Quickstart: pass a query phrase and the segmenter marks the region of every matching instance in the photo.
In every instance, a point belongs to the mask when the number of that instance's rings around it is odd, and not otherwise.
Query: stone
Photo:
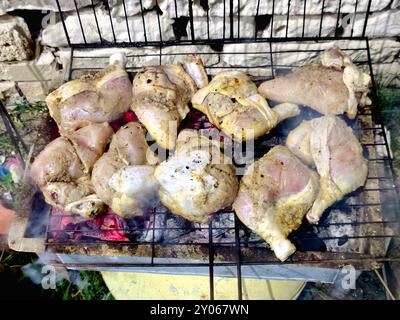
[[[373,70],[375,77],[376,82],[377,82],[382,85],[387,86],[394,86],[399,88],[400,86],[400,63],[398,62],[394,62],[392,63],[378,64],[374,64],[373,66]]]
[[[59,11],[57,5],[56,0],[0,0],[0,15],[4,14],[7,12],[15,10],[49,10],[54,12]],[[65,11],[76,10],[75,6],[74,1],[70,0],[59,0],[61,10]],[[91,0],[75,0],[78,8],[84,7],[92,4]],[[96,3],[99,1],[95,0],[92,2]]]
[[[397,37],[400,33],[400,10],[396,9],[392,9],[379,12],[375,12],[369,17],[367,26],[366,31],[366,35],[371,38],[372,37],[384,37],[382,36],[391,37]],[[361,17],[356,17],[354,24],[354,32],[359,35],[362,31],[364,26],[364,19]],[[345,31],[344,36],[349,36],[350,34],[351,28],[348,27]]]
[[[211,72],[213,68],[217,65],[221,59],[220,57],[220,53],[213,50],[208,46],[204,45],[200,46],[192,45],[187,45],[183,46],[178,46],[180,47],[172,46],[166,47],[162,49],[162,63],[165,64],[169,63],[170,64],[181,63],[186,55],[195,54],[199,56],[202,60],[207,70],[207,72]]]
[[[211,74],[215,74],[222,71],[226,71],[227,68],[233,68],[244,72],[256,78],[260,77],[264,78],[272,76],[271,65],[271,57],[269,53],[269,43],[252,43],[230,44],[225,44],[223,53],[219,54],[220,60],[218,64],[214,65]]]
[[[400,6],[400,0],[393,0],[392,5],[391,3],[391,8],[394,9],[399,8]]]
[[[30,59],[33,53],[32,48],[33,43],[32,42],[30,32],[23,18],[16,16],[4,15],[0,17],[0,61],[20,61]]]
[[[41,82],[37,81],[31,82],[19,82],[18,85],[20,89],[29,102],[44,101],[47,95],[53,90],[63,84],[63,79],[59,78],[56,82],[54,78],[51,82]]]
[[[291,13],[288,21],[286,14],[279,14],[278,6],[273,21],[269,15],[263,15],[257,19],[257,37],[270,37],[272,23],[274,37],[302,37],[304,24],[304,36],[308,37],[327,36],[335,36],[337,22],[337,14],[331,13],[325,13],[321,24],[321,16],[317,14],[306,15],[305,22],[303,15]],[[181,2],[176,2],[166,1],[160,1],[159,4],[163,14],[159,16],[162,33],[162,40],[183,39],[191,39],[191,26],[187,18],[179,20],[184,31],[177,32],[176,17],[187,16],[188,4]],[[231,30],[229,17],[214,15],[207,20],[206,11],[195,1],[193,5],[194,14],[200,12],[199,16],[194,16],[193,23],[195,39],[222,38],[229,38]],[[73,12],[65,19],[72,43],[84,43],[85,38],[88,43],[99,43],[100,40],[92,8],[85,8],[80,10],[81,21],[84,26],[84,39],[77,15]],[[367,32],[369,36],[376,37],[385,35],[394,36],[400,32],[400,11],[393,9],[380,12],[374,12],[369,18]],[[254,16],[241,16],[233,15],[233,37],[255,37],[256,27],[256,20]],[[53,47],[68,46],[61,22],[45,28],[42,35],[42,43]],[[129,41],[125,17],[121,17],[120,6],[123,0],[114,0],[112,10],[112,20],[117,42]],[[343,27],[343,36],[350,36],[353,28],[353,36],[362,36],[365,14],[357,14],[356,16],[347,15],[339,22],[339,26]],[[114,39],[108,11],[103,6],[96,6],[96,13],[102,38],[105,41],[113,43]],[[160,41],[160,30],[156,10],[144,13],[147,41]],[[127,17],[131,41],[145,41],[142,16],[140,13]],[[389,5],[384,1],[379,2],[372,1],[371,8],[375,9]],[[126,6],[131,6],[129,14],[136,12],[135,1],[131,2],[125,1]],[[154,5],[153,0],[143,1],[143,5],[150,7]],[[242,1],[244,7],[253,5],[254,1]],[[331,11],[332,2],[326,2],[327,12]],[[209,2],[210,7],[221,5],[220,2]],[[342,1],[343,8],[353,1]],[[361,8],[365,1],[360,1],[357,8]],[[315,7],[319,6],[320,0],[315,0]],[[294,9],[297,2],[290,2]],[[312,8],[311,3],[307,2],[307,7]],[[260,3],[260,7],[265,5],[264,1]]]
[[[15,83],[30,102],[43,101],[44,99],[50,91],[60,86],[66,79],[66,72],[69,68],[60,68],[61,63],[59,61],[57,56],[48,48],[44,48],[41,54],[39,54],[34,60],[18,62],[0,62],[0,69],[0,92],[11,101],[21,99],[15,87]]]
[[[400,41],[395,39],[387,38],[382,38],[380,39],[370,39],[369,42],[372,63],[390,63],[395,62],[398,58],[400,54]],[[368,59],[365,55],[363,58]]]
[[[160,61],[159,49],[150,48],[131,47],[133,48],[108,48],[85,50],[76,49],[74,52],[74,57],[72,66],[73,70],[71,76],[74,79],[78,78],[90,69],[92,68],[95,70],[108,66],[110,56],[119,53],[123,53],[127,58],[126,70],[130,72],[134,72],[141,68],[148,66],[158,65]]]
[[[85,8],[80,11],[80,17],[84,28],[81,30],[78,17],[76,13],[69,14],[65,21],[66,27],[72,44],[86,43],[100,43],[100,36],[103,41],[114,42],[114,35],[117,42],[140,41],[160,41],[160,32],[157,15],[156,11],[149,11],[144,14],[145,26],[145,31],[143,24],[141,14],[128,17],[129,35],[125,18],[117,17],[113,17],[111,26],[110,16],[105,8],[98,6],[95,9],[97,20],[99,25],[100,33],[98,31],[94,14],[92,8]],[[67,39],[61,21],[53,25],[49,25],[43,30],[42,34],[41,43],[51,47],[59,47],[68,46]],[[169,40],[174,38],[171,22],[166,15],[161,15],[160,18],[162,40]],[[113,35],[112,25],[115,31]]]
[[[319,57],[320,52],[333,46],[336,46],[342,49],[347,49],[345,52],[355,61],[363,62],[364,63],[368,60],[366,46],[366,42],[363,40],[352,40],[351,42],[344,40],[338,40],[334,41],[324,42],[314,43],[316,42],[302,43],[289,42],[285,43],[273,43],[273,50],[275,53],[273,56],[275,64],[283,67],[300,66],[310,63]],[[393,39],[371,39],[369,42],[372,63],[388,63],[393,62],[395,58],[400,52],[400,42]]]
[[[44,51],[40,56],[37,61],[36,63],[39,65],[50,65],[55,60],[55,56],[54,56],[53,52],[49,51]]]
[[[189,17],[189,8],[188,1],[178,1],[162,0],[158,0],[158,4],[162,12],[167,14],[169,17],[174,18],[185,16],[185,17]],[[194,0],[192,7],[193,17],[207,17],[207,12],[200,4],[200,0]],[[212,15],[210,12],[210,16],[222,17],[224,15],[216,13]],[[215,5],[214,1],[207,1],[211,7]],[[228,2],[228,8],[229,6],[229,0]]]
[[[135,72],[148,66],[152,66],[161,64],[172,64],[182,62],[185,56],[189,54],[195,54],[201,57],[205,66],[213,68],[220,60],[219,53],[213,51],[207,46],[186,45],[184,46],[167,46],[162,49],[161,61],[160,58],[160,48],[142,47],[120,48],[108,48],[84,50],[78,49],[74,50],[74,57],[72,65],[73,69],[72,76],[73,80],[87,73],[88,69],[92,69],[96,70],[108,66],[110,56],[116,53],[121,53],[125,54],[127,59],[126,70],[129,72]],[[69,66],[69,57],[67,57],[67,50],[65,50],[63,55],[65,60],[65,64]]]
[[[208,29],[209,31],[209,37],[214,39],[230,38],[230,26],[228,22],[221,17],[210,17],[209,21],[206,17],[195,17],[193,23],[194,33],[195,39],[208,39]],[[237,15],[232,22],[234,22],[233,35],[235,37],[255,37],[255,21],[254,17],[240,17],[240,30],[239,27]],[[187,39],[191,39],[191,28],[189,22],[186,29],[188,35]]]
[[[183,50],[183,52],[193,53],[205,48],[209,49],[207,54],[201,51],[200,55],[205,62],[208,73],[213,74],[229,68],[239,69],[255,77],[268,77],[272,76],[270,46],[269,42],[260,42],[256,43],[246,43],[228,44],[224,45],[223,52],[214,52],[206,46],[198,46],[197,50],[195,46],[191,46],[190,50]],[[318,61],[320,53],[324,50],[333,46],[337,46],[345,50],[346,53],[368,73],[366,44],[364,40],[355,40],[350,42],[345,40],[335,40],[337,41],[300,43],[292,42],[272,43],[272,59],[275,73],[286,73],[290,70],[313,62]],[[393,39],[372,39],[369,41],[372,60],[373,64],[390,65],[400,53],[400,43]],[[170,47],[169,52],[177,53],[176,47]],[[179,54],[174,56],[177,61],[182,51],[179,47]],[[385,76],[385,82],[388,82],[392,77]]]
[[[303,20],[303,16],[296,15],[294,16],[290,16],[289,21],[287,20],[287,16],[281,15],[276,15],[266,31],[267,37],[270,33],[271,24],[272,22],[273,34],[274,37],[285,37],[287,28],[287,37],[315,37],[319,36],[320,22],[321,20],[319,15],[311,15],[306,17],[305,24]],[[330,14],[325,14],[323,20],[321,31],[321,36],[333,36],[335,32],[336,26],[336,15]],[[304,26],[304,34],[303,31],[303,24]]]
[[[272,15],[273,13],[277,15],[287,15],[288,11],[288,6],[289,0],[275,1],[273,8],[272,1],[254,1],[256,0],[246,1],[241,0],[239,5],[239,1],[233,1],[233,14],[237,15],[239,12],[241,16],[254,16],[258,13],[260,15]],[[182,16],[189,16],[189,7],[187,2],[177,2],[165,0],[158,1],[160,7],[163,12],[167,12],[171,17]],[[225,16],[229,18],[230,8],[229,1],[213,0],[208,0],[209,11],[209,15],[214,17],[216,16],[221,17]],[[369,0],[342,0],[340,9],[341,13],[354,13],[356,1],[357,3],[357,13],[366,13]],[[305,11],[306,15],[321,15],[323,0],[307,0]],[[304,15],[304,0],[290,0],[289,15]],[[370,12],[380,11],[391,5],[391,0],[371,0]],[[201,4],[202,0],[194,0],[192,8],[193,17],[206,16],[207,12]],[[338,9],[339,1],[324,1],[324,13],[337,13]]]
[[[13,81],[0,81],[0,98],[8,104],[14,104],[18,102],[22,102],[23,98],[17,90],[15,85],[17,84],[20,91],[26,99],[30,102],[44,101],[47,95],[53,90],[57,88],[63,84],[64,80],[63,78],[57,78],[49,82],[31,81],[23,81],[19,82]]]
[[[11,81],[0,81],[0,99],[4,101],[9,95],[9,93],[13,91],[15,92],[15,82]]]
[[[44,59],[41,55],[38,60],[34,60],[18,62],[6,62],[0,63],[0,80],[23,81],[36,81],[49,82],[53,80],[54,78],[63,77],[64,73],[64,70],[60,69],[58,65],[53,56],[53,60],[49,63],[45,63]],[[43,55],[48,55],[48,52]]]
[[[54,53],[54,55],[56,59],[57,64],[61,65],[62,66],[61,69],[63,69],[66,75],[68,73],[71,63],[71,49],[69,48],[57,48],[57,49]]]
[[[264,37],[267,38],[271,36],[271,23],[274,31],[273,34],[274,37],[285,37],[287,25],[288,25],[287,37],[301,37],[303,34],[303,16],[291,16],[288,22],[286,16],[276,15],[273,21],[265,16],[265,28],[262,30],[257,30],[257,37],[260,38]],[[231,30],[229,21],[221,17],[210,17],[208,20],[207,17],[193,17],[193,24],[195,39],[206,39],[209,37],[215,39],[229,38]],[[233,16],[233,37],[237,37],[254,38],[256,33],[256,22],[254,17],[241,17]],[[309,37],[319,36],[320,20],[318,15],[308,16],[304,28],[304,36]],[[335,32],[336,20],[336,16],[331,14],[326,14],[322,25],[321,36],[333,36]],[[191,39],[191,27],[189,22],[186,27],[187,36],[182,39]]]
[[[224,51],[221,55],[221,60],[233,67],[242,67],[246,66],[251,67],[257,67],[268,66],[271,64],[270,47],[269,43],[265,42],[261,43],[233,44],[228,44],[224,46]]]

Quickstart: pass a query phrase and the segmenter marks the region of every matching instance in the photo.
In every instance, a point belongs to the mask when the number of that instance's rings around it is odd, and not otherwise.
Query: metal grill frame
[[[324,12],[321,11],[319,37],[307,37],[304,33],[306,21],[306,10],[307,1],[304,1],[304,10],[302,35],[298,37],[288,37],[288,29],[286,29],[286,37],[273,37],[273,25],[275,1],[267,1],[272,6],[271,25],[271,35],[267,38],[258,38],[256,29],[254,38],[240,38],[240,23],[237,23],[238,37],[234,38],[234,17],[233,8],[234,0],[224,1],[224,20],[224,31],[225,24],[229,25],[230,35],[217,39],[196,39],[192,8],[193,0],[188,0],[190,35],[190,40],[172,40],[148,41],[146,34],[146,25],[143,17],[143,28],[145,41],[137,42],[116,42],[114,33],[114,42],[106,42],[101,38],[99,25],[97,25],[100,37],[100,43],[86,43],[84,28],[79,18],[80,26],[85,43],[72,43],[69,36],[64,14],[61,10],[60,1],[56,0],[60,16],[71,52],[71,62],[68,79],[74,78],[74,71],[94,71],[102,68],[74,68],[74,61],[79,58],[79,50],[102,48],[126,48],[145,47],[158,48],[159,63],[163,62],[163,49],[172,46],[177,48],[177,55],[189,54],[179,52],[179,47],[195,45],[219,48],[226,44],[247,43],[264,43],[270,50],[260,53],[270,57],[270,65],[259,66],[271,69],[271,76],[275,76],[277,67],[273,61],[273,45],[277,43],[295,42],[293,43],[322,42],[341,40],[351,43],[353,41],[365,42],[365,47],[356,50],[363,50],[367,55],[367,60],[360,63],[367,66],[372,79],[372,87],[370,92],[373,104],[374,127],[363,129],[373,131],[380,130],[384,140],[383,146],[386,151],[386,157],[368,160],[386,162],[390,170],[390,176],[376,177],[371,179],[386,180],[393,182],[391,189],[397,196],[394,205],[399,209],[399,191],[395,184],[395,173],[385,130],[383,124],[375,80],[373,75],[372,62],[368,37],[365,36],[372,1],[369,0],[365,13],[357,12],[358,0],[355,6],[355,14],[365,14],[363,32],[359,35],[353,35],[353,29],[350,37],[342,37],[338,36],[341,0],[338,1],[339,9],[337,13],[336,30],[334,36],[325,36],[321,34]],[[157,253],[163,250],[161,246],[168,246],[168,244],[161,244],[153,242],[146,244],[132,243],[128,244],[107,242],[107,246],[118,248],[124,247],[131,249],[143,246],[145,252],[150,252],[150,261],[146,263],[123,263],[113,262],[100,264],[106,267],[140,266],[147,267],[208,267],[210,283],[210,298],[214,299],[214,268],[218,266],[231,266],[236,268],[236,273],[238,289],[238,298],[242,300],[242,266],[248,265],[273,264],[281,264],[269,250],[260,250],[255,254],[250,253],[242,247],[239,232],[244,227],[235,216],[234,228],[235,232],[235,240],[228,249],[214,243],[212,233],[214,229],[212,220],[208,227],[208,243],[200,245],[198,249],[205,258],[204,261],[189,263],[165,263],[157,262]],[[303,253],[298,252],[283,264],[298,264],[339,267],[350,263],[360,269],[376,268],[382,263],[390,261],[400,261],[400,257],[387,255],[378,257],[356,254],[330,253],[323,254],[314,252]],[[47,238],[46,243],[46,251],[57,253],[81,253],[90,252],[91,247],[101,246],[105,243],[100,241],[75,243],[56,243]],[[17,151],[23,156],[27,151],[18,133],[12,132],[13,124],[3,106],[0,110],[4,121],[8,132],[14,140]],[[59,264],[68,268],[91,269],[100,266],[95,263],[62,263],[54,261],[55,265]],[[396,211],[396,221],[378,221],[369,223],[399,224],[399,212]],[[400,238],[400,234],[382,235],[373,235],[372,238]],[[162,32],[159,21],[160,13],[156,7],[159,30],[161,39]],[[258,0],[255,19],[259,19],[258,10],[261,1]],[[113,30],[111,11],[107,6],[110,17],[110,23]],[[286,19],[290,19],[289,8]],[[129,35],[128,19],[125,15]],[[79,10],[74,0],[76,9],[79,16]],[[367,116],[372,113],[358,113]],[[373,143],[370,147],[375,147],[379,144]],[[240,20],[240,11],[236,20]],[[139,2],[143,10],[142,0]],[[145,11],[141,10],[142,18]],[[371,204],[381,206],[381,203]],[[363,207],[368,204],[358,204]],[[47,229],[46,236],[51,231]],[[125,9],[125,0],[122,0]],[[92,13],[96,15],[94,8]],[[153,227],[153,236],[155,231]]]

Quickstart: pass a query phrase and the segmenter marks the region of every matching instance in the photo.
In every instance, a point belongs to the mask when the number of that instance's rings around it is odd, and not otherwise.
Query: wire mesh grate
[[[366,261],[386,261],[399,258],[386,256],[386,250],[391,239],[399,237],[398,202],[397,189],[394,182],[390,153],[385,131],[380,118],[374,85],[372,89],[373,107],[359,110],[356,119],[348,122],[361,142],[365,154],[368,159],[369,173],[365,187],[354,192],[330,208],[318,225],[312,226],[305,222],[290,237],[298,249],[297,253],[284,263],[294,264],[340,265],[346,262],[358,262],[362,265]],[[205,261],[212,275],[214,266],[236,264],[239,274],[241,266],[251,264],[273,264],[280,263],[266,247],[265,242],[241,224],[235,217],[234,213],[227,209],[216,214],[209,225],[187,224],[183,226],[169,225],[158,226],[154,223],[150,223],[147,231],[153,234],[146,240],[131,239],[124,243],[114,243],[101,240],[87,239],[78,241],[69,239],[59,240],[49,237],[47,244],[49,249],[62,252],[63,247],[97,246],[105,243],[112,247],[150,247],[148,254],[150,259],[147,265],[152,266],[160,265],[156,260],[168,253],[176,257],[190,257],[199,261],[190,261],[176,264],[172,261],[169,265],[204,266]],[[313,61],[332,42],[327,40],[296,42],[296,48],[286,48],[278,41],[271,40],[262,42],[265,50],[251,50],[251,44],[236,43],[226,51],[216,51],[206,44],[194,47],[190,45],[169,46],[157,48],[143,47],[149,53],[128,53],[127,70],[134,76],[135,72],[147,66],[157,63],[176,63],[186,54],[199,54],[205,62],[207,71],[211,75],[223,70],[232,69],[239,69],[251,74],[256,83],[288,72],[304,63]],[[95,71],[105,66],[107,62],[107,56],[89,56],[84,49],[74,49],[74,55],[71,64],[71,77],[76,78],[85,73]],[[371,73],[372,64],[367,40],[346,40],[338,39],[338,43],[345,52],[351,56],[356,64],[365,71]],[[316,114],[304,107],[298,120],[287,120],[263,140],[256,143],[263,145],[259,155],[264,154],[270,147],[284,142],[286,134],[302,120],[314,118]],[[173,216],[171,213],[153,211],[153,221],[162,216],[167,220]],[[146,227],[136,225],[119,230],[134,234]],[[293,63],[284,56],[288,55],[299,57],[300,64]],[[100,64],[96,66],[87,63],[93,59]],[[160,232],[165,236],[162,240],[156,238]],[[53,229],[49,233],[53,232],[61,230]],[[192,253],[201,250],[200,254]]]
[[[293,69],[316,60],[319,54],[331,45],[336,45],[352,58],[354,62],[373,77],[373,60],[366,35],[372,0],[356,0],[353,12],[343,12],[343,1],[320,1],[317,8],[308,0],[264,1],[222,0],[217,8],[210,7],[207,1],[168,1],[169,7],[165,6],[166,1],[155,0],[149,9],[144,1],[122,1],[122,11],[116,12],[112,1],[91,1],[92,6],[80,9],[75,0],[72,13],[62,12],[64,2],[56,0],[67,45],[71,48],[69,79],[75,79],[85,74],[107,67],[110,51],[117,49],[126,53],[129,76],[148,66],[179,62],[187,54],[195,54],[201,57],[210,76],[224,70],[238,69],[250,74],[256,83],[287,73]],[[63,220],[79,223],[82,218],[74,214],[51,215],[46,232],[46,251],[55,253],[109,256],[112,260],[89,260],[62,262],[65,267],[84,269],[142,266],[147,267],[207,267],[210,278],[210,299],[214,298],[215,280],[215,269],[222,266],[233,267],[232,275],[238,279],[238,299],[242,298],[242,267],[249,266],[281,264],[261,239],[241,224],[232,211],[229,209],[216,213],[209,225],[167,223],[175,217],[167,211],[149,211],[147,220],[112,226],[69,230],[62,226]],[[369,172],[365,187],[347,196],[328,210],[319,224],[314,226],[305,223],[289,237],[299,250],[283,264],[301,264],[327,267],[351,264],[361,269],[376,267],[376,263],[394,260],[399,261],[399,256],[387,254],[391,239],[399,238],[399,202],[389,144],[381,116],[375,81],[371,90],[373,107],[359,110],[356,120],[348,122],[361,142],[368,160]],[[259,154],[264,154],[270,147],[283,142],[288,131],[299,123],[290,120],[284,122],[263,140],[259,141]],[[99,239],[91,235],[101,232],[122,232],[128,235],[127,239],[119,242]],[[316,115],[304,107],[300,120],[311,119]],[[128,256],[140,257],[136,262],[123,260]],[[2,118],[7,119],[7,111],[1,108]],[[133,19],[131,11],[138,9]],[[294,16],[300,17],[296,25]]]

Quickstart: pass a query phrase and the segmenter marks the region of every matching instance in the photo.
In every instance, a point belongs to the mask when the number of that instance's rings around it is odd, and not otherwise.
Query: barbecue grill
[[[241,224],[230,209],[217,213],[208,225],[186,223],[167,211],[156,209],[149,213],[149,222],[142,224],[128,224],[123,227],[130,241],[116,242],[91,238],[90,233],[99,230],[64,230],[55,223],[50,223],[52,208],[45,204],[40,194],[36,192],[31,203],[19,211],[10,234],[9,244],[14,250],[38,252],[47,263],[74,269],[109,270],[208,275],[210,283],[210,298],[214,298],[214,277],[237,277],[238,299],[242,298],[242,278],[291,279],[311,281],[334,282],[343,266],[352,265],[358,270],[380,269],[387,261],[399,261],[400,257],[392,252],[393,240],[400,236],[398,193],[388,139],[383,125],[373,72],[373,56],[370,49],[367,31],[371,1],[355,1],[354,11],[350,16],[352,24],[346,31],[343,24],[349,14],[341,14],[342,0],[330,1],[330,8],[335,1],[335,13],[325,11],[328,1],[322,1],[319,13],[308,17],[311,1],[246,1],[254,6],[254,30],[243,35],[244,18],[240,13],[244,0],[224,0],[218,13],[223,30],[212,30],[215,12],[211,12],[206,1],[174,1],[171,5],[170,19],[174,22],[174,38],[165,38],[163,6],[155,1],[154,7],[145,9],[141,0],[137,2],[142,24],[132,25],[127,13],[127,0],[121,0],[125,14],[116,19],[107,0],[97,4],[92,0],[92,13],[96,28],[89,30],[81,20],[82,8],[78,9],[74,0],[79,26],[69,24],[67,14],[62,11],[62,2],[57,0],[60,19],[71,54],[67,81],[101,69],[107,65],[110,53],[124,51],[127,57],[127,70],[132,77],[138,70],[151,65],[179,62],[186,54],[197,54],[202,58],[210,76],[225,69],[238,69],[250,74],[256,83],[288,72],[292,69],[316,60],[323,50],[335,44],[353,59],[354,63],[372,76],[371,94],[372,106],[359,109],[356,119],[348,122],[361,142],[368,160],[369,172],[365,186],[347,196],[328,210],[318,225],[312,226],[306,222],[289,237],[299,250],[286,261],[280,262],[262,240]],[[317,116],[316,112],[303,108],[300,117],[286,120],[270,133],[256,142],[256,158],[273,146],[284,142],[288,132],[302,121]],[[1,114],[18,153],[25,159],[28,151],[2,103]],[[303,10],[301,24],[293,31],[290,23],[294,5]],[[118,19],[123,19],[127,25],[124,38],[116,34]],[[109,20],[99,19],[95,6],[103,5]],[[200,4],[204,14],[204,23],[200,25],[194,14]],[[107,40],[104,36],[104,28],[110,28],[112,37]],[[71,36],[72,27],[78,27],[80,34]],[[97,41],[87,35],[97,33]],[[85,232],[85,236],[78,236],[79,232]]]

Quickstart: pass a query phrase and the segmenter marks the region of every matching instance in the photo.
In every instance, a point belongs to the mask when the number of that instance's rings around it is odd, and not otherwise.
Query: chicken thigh
[[[363,155],[363,149],[358,140],[354,135],[351,128],[347,126],[345,122],[336,116],[326,116],[307,121],[305,121],[291,132],[288,136],[286,143],[290,150],[306,163],[315,166],[320,176],[320,191],[311,209],[307,214],[307,218],[310,223],[317,223],[325,210],[337,201],[341,200],[345,195],[364,185],[368,171],[367,161]]]
[[[266,241],[274,252],[278,259],[284,261],[297,249],[286,237],[300,226],[305,215],[311,207],[318,193],[318,175],[306,166],[285,146],[276,146],[265,155],[248,167],[241,181],[238,195],[233,205],[236,214],[243,223]]]
[[[103,203],[94,193],[94,189],[90,179],[91,170],[95,162],[102,154],[113,132],[110,126],[106,123],[100,124],[93,124],[78,130],[71,135],[71,140],[64,137],[60,137],[54,140],[46,146],[44,150],[37,156],[31,167],[31,175],[42,191],[47,202],[52,205],[63,209],[67,211],[78,213],[86,217],[97,213],[102,208]]]
[[[265,99],[257,93],[257,87],[245,73],[238,71],[228,71],[217,74],[212,80],[209,85],[198,91],[192,98],[192,103],[195,108],[207,115],[210,122],[234,140],[239,141],[254,139],[267,133],[272,129],[280,122],[287,118],[298,115],[300,111],[296,105],[288,103],[279,105],[271,109]]]
[[[231,205],[235,198],[238,188],[238,183],[235,173],[235,168],[232,164],[230,159],[225,157],[220,151],[219,147],[219,143],[210,140],[197,131],[193,130],[185,129],[178,135],[177,146],[174,155],[159,165],[155,171],[155,176],[161,185],[160,190],[160,201],[173,212],[191,221],[196,222],[205,223],[209,221],[213,213]]]
[[[349,57],[337,48],[332,48],[322,53],[320,63],[311,64],[303,67],[285,76],[279,77],[262,83],[258,90],[260,94],[269,99],[279,102],[290,102],[304,105],[310,107],[323,114],[328,115],[336,115],[346,113],[349,119],[354,119],[356,115],[358,105],[362,106],[372,104],[367,95],[371,80],[370,76],[363,72],[352,63]]]
[[[123,68],[117,64],[112,64],[103,70],[93,75],[88,75],[84,76],[80,79],[67,82],[46,97],[46,103],[52,116],[58,125],[60,133],[65,136],[69,135],[76,130],[89,124],[96,123],[109,122],[118,118],[124,113],[129,110],[132,99],[132,86],[127,74]]]
[[[188,103],[199,87],[208,83],[208,79],[202,63],[200,59],[194,56],[188,56],[183,65],[179,64],[175,65],[170,64],[147,68],[136,75],[133,82],[133,98],[132,109],[157,143],[164,149],[174,149],[177,136],[178,127],[180,123],[189,111]]]
[[[146,141],[144,131],[141,125],[137,122],[130,122],[118,130],[113,137],[108,151],[102,155],[93,168],[91,180],[97,195],[101,200],[112,208],[114,212],[123,217],[127,217],[137,215],[142,215],[144,209],[158,198],[158,184],[153,175],[154,171],[154,166],[158,160],[157,158],[149,148]]]

